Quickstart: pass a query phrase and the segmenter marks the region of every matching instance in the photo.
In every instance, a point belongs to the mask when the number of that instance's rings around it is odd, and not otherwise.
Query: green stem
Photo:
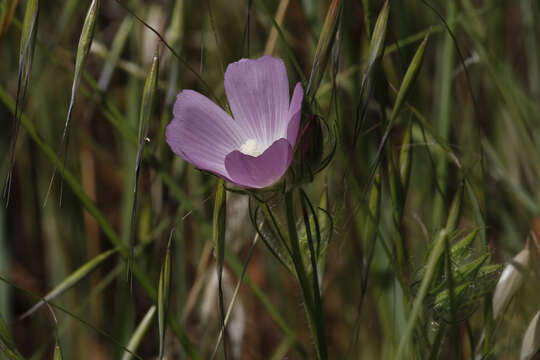
[[[327,349],[324,328],[324,322],[322,318],[322,314],[317,314],[315,305],[314,296],[318,297],[317,301],[320,302],[320,293],[316,293],[312,291],[301,253],[300,245],[296,228],[296,219],[294,210],[293,195],[293,190],[285,192],[285,199],[287,223],[292,254],[292,258],[302,292],[303,297],[311,332],[316,346],[317,358],[321,360],[328,359]]]

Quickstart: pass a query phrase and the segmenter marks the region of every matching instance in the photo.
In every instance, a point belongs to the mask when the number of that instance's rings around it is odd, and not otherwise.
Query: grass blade
[[[39,0],[29,0],[26,7],[21,35],[17,79],[17,89],[16,102],[14,116],[14,123],[12,129],[10,147],[10,160],[8,172],[5,180],[3,197],[4,196],[6,207],[8,206],[11,189],[11,184],[15,160],[15,156],[18,134],[20,129],[22,113],[28,86],[32,67],[32,62],[36,41],[39,13]],[[4,26],[8,26],[8,17],[12,16],[17,2],[12,3],[11,15],[6,14]]]
[[[152,108],[157,89],[159,66],[159,56],[157,50],[154,56],[145,82],[139,117],[138,134],[138,145],[134,177],[133,199],[131,215],[131,219],[130,234],[129,238],[130,242],[130,252],[128,262],[128,273],[131,277],[132,264],[134,259],[133,251],[135,243],[135,235],[136,215],[138,191],[138,186],[140,171],[144,148],[147,136]]]
[[[430,283],[437,270],[437,266],[444,251],[448,236],[447,230],[442,230],[439,234],[435,244],[427,260],[426,271],[423,277],[420,287],[413,304],[412,310],[408,318],[405,332],[401,338],[397,352],[396,359],[399,360],[406,357],[407,348],[412,337],[417,319],[420,314],[423,302],[427,294]]]
[[[226,194],[224,180],[220,179],[218,182],[214,207],[213,220],[213,238],[215,249],[215,253],[217,261],[217,268],[216,266],[218,281],[219,310],[220,312],[221,326],[224,332],[226,332],[225,314],[223,293],[222,284],[223,263],[224,259],[225,251],[226,213]],[[224,356],[227,360],[227,342],[223,341],[224,349]]]
[[[68,142],[68,132],[76,97],[77,90],[82,76],[84,67],[93,39],[96,21],[99,9],[100,0],[92,0],[92,1],[86,15],[78,45],[75,63],[75,68],[71,91],[71,97],[70,102],[58,153],[60,158],[62,158],[62,162],[65,166],[65,159],[67,154]],[[53,172],[44,202],[46,203],[52,187],[57,169],[57,166],[55,165]]]
[[[97,256],[79,268],[58,285],[46,295],[35,305],[23,314],[19,319],[23,319],[29,316],[41,307],[41,306],[57,297],[76,285],[97,268],[116,252],[116,250],[109,250]]]
[[[326,68],[336,36],[339,26],[339,21],[341,9],[341,0],[333,0],[329,7],[321,32],[315,53],[311,73],[306,90],[306,97],[311,104],[313,102]]]
[[[166,323],[166,315],[168,310],[171,279],[171,257],[170,250],[173,230],[170,235],[167,247],[165,259],[161,269],[158,290],[158,316],[159,338],[159,360],[163,359],[165,345]]]
[[[126,347],[130,352],[125,351],[122,357],[122,360],[129,360],[133,358],[133,353],[135,353],[138,347],[151,324],[154,318],[156,311],[156,307],[154,304],[147,312],[137,327],[135,331],[129,341]]]
[[[4,321],[0,315],[0,351],[5,355],[11,360],[24,360],[23,356],[19,352],[13,339],[7,325]]]

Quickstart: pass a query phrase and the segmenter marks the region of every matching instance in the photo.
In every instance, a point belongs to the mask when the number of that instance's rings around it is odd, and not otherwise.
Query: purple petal
[[[303,97],[304,96],[302,87],[300,82],[298,82],[295,87],[291,101],[288,113],[289,121],[287,131],[287,139],[293,148],[294,148],[297,138],[300,123],[301,119],[301,112]]]
[[[250,138],[255,139],[266,147],[270,146],[275,140],[286,137],[287,126],[289,121],[288,113],[289,107],[289,87],[286,69],[282,60],[268,56],[264,56],[255,60],[245,59],[230,64],[226,69],[224,82],[226,93],[234,119],[244,131],[246,139]]]
[[[234,151],[227,155],[225,159],[225,166],[231,181],[240,186],[250,188],[263,188],[273,184],[281,178],[289,166],[292,159],[292,148],[288,141],[282,138],[276,141],[263,153],[257,157],[246,155],[239,151]]]
[[[225,166],[225,158],[230,152],[239,148],[243,140],[241,135],[242,131],[236,122],[222,109],[206,97],[201,94],[191,90],[184,90],[177,97],[173,110],[174,118],[166,129],[166,140],[173,152],[199,168],[227,177]]]

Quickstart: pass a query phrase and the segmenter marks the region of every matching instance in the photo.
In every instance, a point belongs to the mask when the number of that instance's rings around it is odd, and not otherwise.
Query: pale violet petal
[[[200,169],[209,171],[227,178],[225,166],[225,156],[240,147],[242,143],[242,130],[234,120],[222,109],[208,98],[197,92],[190,90],[184,90],[177,97],[173,110],[174,118],[166,129],[166,140],[173,152]]]

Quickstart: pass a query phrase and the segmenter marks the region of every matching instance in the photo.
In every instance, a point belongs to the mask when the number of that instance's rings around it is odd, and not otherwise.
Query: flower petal
[[[301,114],[302,104],[304,93],[300,82],[298,82],[295,87],[289,108],[288,114],[289,118],[289,121],[287,129],[287,139],[293,148],[294,148],[296,142],[300,124],[301,118]]]
[[[212,172],[224,177],[227,176],[224,161],[227,154],[236,149],[242,144],[242,130],[234,120],[223,110],[209,99],[201,94],[191,90],[184,90],[177,97],[173,110],[174,118],[166,129],[166,140],[173,152],[200,169]]]
[[[270,146],[275,140],[286,137],[287,126],[289,121],[288,113],[289,107],[289,87],[286,69],[282,60],[266,55],[255,60],[245,59],[229,64],[225,73],[224,83],[227,96],[233,116],[237,123],[245,130],[247,138],[253,138],[265,147]]]
[[[240,186],[251,188],[262,188],[271,185],[280,179],[286,171],[289,166],[292,159],[292,147],[286,139],[283,138],[276,141],[263,153],[257,157],[246,155],[237,150],[232,152],[225,157],[225,166],[231,181]]]

